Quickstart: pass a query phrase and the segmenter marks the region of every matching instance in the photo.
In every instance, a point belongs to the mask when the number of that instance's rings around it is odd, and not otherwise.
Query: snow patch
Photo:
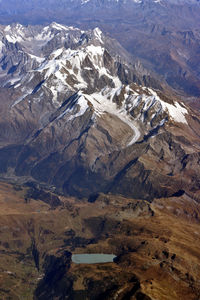
[[[182,106],[177,102],[176,101],[174,105],[166,102],[161,99],[160,98],[157,94],[156,92],[149,88],[148,90],[153,94],[156,100],[160,101],[160,102],[162,106],[165,111],[168,111],[170,117],[176,122],[183,123],[187,124],[187,119],[186,121],[185,115],[189,113],[188,112],[187,109]]]
[[[9,25],[5,27],[4,31],[7,31],[5,32],[10,31],[11,27],[10,25]]]
[[[93,31],[96,38],[103,44],[102,37],[102,32],[97,26]]]
[[[36,60],[39,64],[40,62],[40,64],[44,62],[44,58],[42,58],[38,56],[28,53],[28,55],[32,58],[30,59]]]
[[[162,101],[162,106],[166,109],[168,110],[170,116],[174,121],[187,124],[187,121],[185,117],[185,114],[189,114],[188,113],[187,109],[183,108],[178,102],[175,102],[175,105],[172,105]]]
[[[80,95],[78,100],[77,103],[79,106],[79,110],[75,115],[71,115],[68,120],[71,120],[84,114],[85,113],[89,106],[88,107],[88,102],[84,96],[82,95]]]
[[[99,55],[99,56],[103,56],[104,51],[105,49],[103,47],[99,46],[90,45],[86,47],[86,51],[92,55],[93,57]]]
[[[83,5],[91,1],[89,0],[81,0],[81,5]]]
[[[68,28],[66,26],[59,24],[55,22],[54,21],[51,25],[52,28],[59,30],[67,30]]]
[[[110,94],[114,96],[116,90],[114,90],[107,94],[107,97],[99,93],[94,93],[90,95],[84,95],[87,100],[93,105],[95,112],[96,115],[100,116],[105,113],[113,114],[114,115],[118,117],[121,121],[125,123],[132,129],[134,134],[132,138],[127,145],[128,146],[129,146],[135,143],[139,138],[141,134],[136,124],[132,118],[127,112],[125,108],[123,107],[119,109],[115,103],[108,99],[110,95]]]
[[[4,45],[1,40],[0,42],[0,52],[1,52]]]
[[[20,42],[21,40],[21,38],[19,37],[15,37],[10,35],[6,35],[6,38],[8,42],[13,43]]]
[[[71,114],[68,119],[68,121],[70,121],[78,117],[79,117],[85,113],[89,106],[88,107],[88,102],[84,95],[78,94],[77,96],[77,100],[75,104],[69,109],[67,109],[58,116],[57,119],[58,120],[60,119],[67,114]],[[74,108],[77,107],[78,104],[78,112],[74,114],[73,113]]]

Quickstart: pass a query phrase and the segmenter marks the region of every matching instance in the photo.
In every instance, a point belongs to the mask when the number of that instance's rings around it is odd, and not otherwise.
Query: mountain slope
[[[130,63],[125,61],[126,51],[97,28],[91,31],[85,31],[53,23],[48,27],[24,27],[20,25],[1,27],[1,86],[0,157],[0,169],[2,177],[26,181],[31,179],[54,187],[57,191],[81,197],[87,197],[100,192],[110,192],[143,199],[151,200],[155,197],[170,196],[181,191],[198,198],[199,150],[199,115],[186,106],[161,85],[147,76],[137,72]],[[144,82],[148,83],[149,87],[144,87]],[[156,90],[152,86],[161,88]]]

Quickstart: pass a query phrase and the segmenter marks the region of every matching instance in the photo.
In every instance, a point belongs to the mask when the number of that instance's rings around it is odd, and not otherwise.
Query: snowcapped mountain
[[[199,143],[198,145],[199,116],[162,86],[146,74],[138,72],[134,66],[130,64],[130,57],[122,47],[98,28],[87,31],[54,23],[47,26],[23,26],[19,24],[0,27],[0,43],[1,47],[0,62],[0,117],[0,171],[3,177],[31,179],[55,186],[61,192],[84,196],[101,191],[112,191],[146,199],[167,194],[172,194],[184,184],[183,175],[187,177],[191,170],[191,166],[198,159]],[[198,166],[195,172],[199,172]]]
[[[88,33],[75,28],[58,24],[54,22],[49,26],[42,28],[38,31],[33,27],[24,27],[19,24],[11,26],[7,26],[1,29],[2,38],[1,43],[1,66],[2,64],[1,78],[2,86],[6,87],[10,87],[23,94],[25,85],[27,93],[15,101],[12,105],[13,107],[22,101],[30,94],[40,93],[41,94],[48,90],[52,95],[52,99],[59,107],[59,94],[74,93],[83,93],[89,94],[88,98],[92,102],[93,93],[99,99],[111,99],[107,102],[115,102],[114,99],[123,94],[124,100],[129,99],[129,111],[131,102],[129,96],[133,93],[135,103],[141,102],[140,97],[137,100],[138,92],[138,86],[134,91],[129,85],[125,86],[117,73],[119,61],[111,57],[105,46],[104,42],[106,38],[98,27]],[[149,89],[144,89],[144,95],[149,96],[156,101],[162,103],[154,92]],[[131,71],[127,65],[123,65],[124,71],[128,78]],[[36,85],[33,85],[32,80],[35,84],[35,77],[40,78],[40,82]],[[151,100],[148,100],[150,106],[152,106]],[[11,53],[8,52],[11,47]],[[13,50],[15,54],[13,57]]]
[[[69,0],[51,1],[43,0],[25,0],[21,2],[14,0],[7,1],[3,0],[0,3],[0,16],[1,24],[10,24],[14,22],[19,22],[25,24],[42,24],[46,25],[54,21],[68,25],[84,29],[93,29],[98,27],[102,30],[110,33],[130,54],[142,61],[145,68],[156,74],[164,82],[168,84],[180,94],[183,98],[187,97],[199,97],[200,93],[199,76],[200,72],[199,67],[198,60],[200,40],[199,28],[200,24],[200,2],[197,0]]]

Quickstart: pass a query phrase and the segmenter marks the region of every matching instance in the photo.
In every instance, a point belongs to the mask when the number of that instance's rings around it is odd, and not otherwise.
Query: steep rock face
[[[67,275],[67,273],[70,267],[71,259],[71,253],[66,251],[61,257],[47,256],[44,263],[45,276],[44,277],[40,282],[35,292],[34,298],[35,300],[44,299],[72,299],[72,288],[73,282],[71,278]]]
[[[188,108],[167,90],[154,80],[149,80],[149,85],[155,88],[145,87],[144,83],[147,78],[137,73],[126,59],[126,51],[97,28],[84,32],[75,28],[52,23],[49,27],[24,27],[18,24],[1,28],[1,93],[0,104],[2,108],[0,126],[0,171],[3,177],[12,178],[17,176],[55,186],[58,191],[82,197],[101,192],[119,193],[124,195],[151,200],[155,197],[169,196],[184,188],[184,182],[189,182],[186,188],[187,192],[197,192],[199,185],[198,180],[199,168],[199,115]],[[192,168],[197,161],[197,167]]]

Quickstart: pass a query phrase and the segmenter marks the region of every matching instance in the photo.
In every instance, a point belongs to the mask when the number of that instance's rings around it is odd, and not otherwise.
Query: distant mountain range
[[[29,9],[42,7],[51,8],[54,6],[56,8],[61,7],[65,8],[71,6],[86,5],[94,4],[92,5],[100,6],[113,5],[111,4],[117,5],[115,4],[121,5],[144,4],[142,5],[155,3],[161,5],[172,4],[179,5],[188,4],[192,5],[197,3],[200,1],[198,0],[60,0],[59,2],[55,0],[40,0],[42,1],[36,0],[35,1],[29,0],[25,0],[20,3],[16,0],[10,0],[9,2],[4,0],[0,0],[1,10],[7,11],[9,13],[13,13],[17,11],[21,11],[21,12]]]
[[[76,26],[83,29],[91,29],[98,27],[104,32],[110,33],[111,36],[117,39],[126,50],[132,55],[132,59],[135,63],[139,60],[143,65],[147,69],[161,80],[169,85],[178,92],[180,96],[190,102],[198,108],[199,107],[197,99],[200,95],[200,71],[199,58],[200,36],[200,2],[196,0],[173,0],[169,1],[163,0],[128,0],[120,1],[112,0],[108,1],[94,0],[85,1],[81,0],[61,1],[10,1],[2,1],[0,3],[0,19],[2,24],[9,24],[13,22],[18,22],[24,24],[48,24],[54,21],[71,26]]]

